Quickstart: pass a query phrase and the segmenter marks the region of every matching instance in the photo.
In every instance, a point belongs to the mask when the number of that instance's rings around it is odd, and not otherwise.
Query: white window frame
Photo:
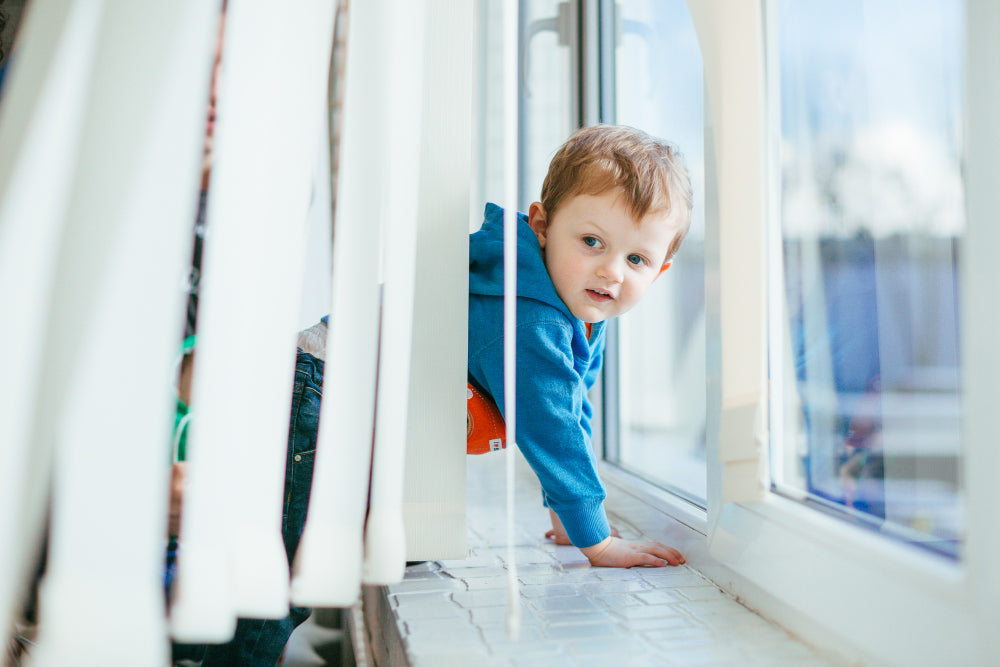
[[[774,223],[780,194],[768,141],[777,135],[776,112],[768,98],[765,53],[767,0],[688,0],[703,55],[706,93],[706,160],[708,164],[706,206],[716,209],[716,230],[706,245],[707,297],[709,339],[717,340],[721,374],[708,378],[708,507],[705,513],[607,464],[601,466],[606,482],[677,520],[664,530],[670,538],[690,545],[688,561],[748,605],[811,643],[850,660],[895,664],[983,664],[1000,654],[1000,635],[994,627],[1000,612],[1000,523],[993,514],[1000,505],[1000,451],[994,446],[992,421],[1000,363],[991,332],[1000,328],[994,287],[1000,277],[993,255],[1000,246],[1000,228],[991,218],[1000,207],[1000,193],[993,182],[1000,146],[1000,130],[994,120],[1000,115],[1000,47],[989,38],[1000,29],[1000,6],[967,0],[965,175],[968,223],[962,251],[963,503],[966,514],[965,538],[958,561],[903,544],[771,492],[768,459],[767,407],[768,225]]]

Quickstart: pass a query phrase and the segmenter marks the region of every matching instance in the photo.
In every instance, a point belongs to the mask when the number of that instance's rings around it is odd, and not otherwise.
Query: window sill
[[[951,561],[896,542],[770,493],[763,502],[725,505],[709,540],[710,561],[716,564],[706,575],[803,638],[817,645],[840,650],[849,659],[896,664],[979,664],[988,653],[968,583],[960,566]]]
[[[959,664],[980,664],[989,653],[982,622],[978,621],[976,600],[962,567],[953,561],[892,540],[818,512],[793,501],[771,494],[762,502],[726,505],[712,528],[693,519],[689,503],[676,499],[658,500],[660,494],[622,474],[608,476],[608,511],[627,516],[642,533],[682,549],[691,565],[738,600],[815,646],[851,661],[897,664],[947,664],[959,656]],[[671,516],[679,504],[682,514]],[[708,540],[696,529],[704,527]],[[685,524],[686,533],[676,529]]]
[[[468,461],[468,516],[469,556],[463,560],[437,561],[410,566],[400,585],[365,589],[365,607],[369,625],[378,624],[379,641],[395,643],[384,651],[387,657],[404,655],[410,665],[473,664],[592,664],[596,660],[658,664],[667,656],[681,664],[773,664],[786,661],[814,665],[837,664],[739,603],[698,571],[707,554],[703,535],[610,483],[608,505],[612,520],[626,537],[659,539],[683,550],[690,564],[678,567],[617,569],[590,567],[583,555],[573,547],[555,545],[543,538],[548,522],[535,477],[519,457],[515,540],[512,554],[506,550],[503,456],[484,455]],[[505,628],[509,558],[516,564],[522,629],[516,641],[507,636]]]
[[[682,549],[691,565],[741,602],[812,644],[850,661],[897,664],[936,664],[941,663],[982,664],[989,651],[973,587],[960,563],[847,523],[778,495],[768,494],[762,502],[726,504],[713,527],[702,511],[656,487],[608,465],[601,471],[608,487],[608,512],[627,517],[640,532]]]

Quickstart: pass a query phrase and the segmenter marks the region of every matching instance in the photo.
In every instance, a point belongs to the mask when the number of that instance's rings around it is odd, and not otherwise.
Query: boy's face
[[[629,214],[620,190],[616,188],[600,195],[576,195],[560,205],[554,216],[548,216],[540,203],[536,202],[529,208],[529,224],[535,232],[544,251],[546,268],[559,296],[574,316],[588,323],[596,323],[622,314],[634,306],[669,263],[664,263],[670,244],[678,230],[668,214],[662,211],[648,214],[637,223]]]

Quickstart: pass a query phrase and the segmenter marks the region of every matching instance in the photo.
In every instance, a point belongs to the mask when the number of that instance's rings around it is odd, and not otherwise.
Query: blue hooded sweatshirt
[[[588,548],[611,534],[604,509],[605,490],[599,478],[591,448],[591,408],[587,395],[601,369],[605,339],[605,323],[594,323],[589,339],[585,323],[573,315],[558,295],[544,265],[541,247],[524,214],[518,214],[518,270],[516,390],[517,394],[516,443],[541,482],[544,503],[557,513],[574,545]],[[468,370],[471,379],[493,397],[500,410],[504,412],[503,349],[503,209],[487,203],[482,229],[470,236]]]

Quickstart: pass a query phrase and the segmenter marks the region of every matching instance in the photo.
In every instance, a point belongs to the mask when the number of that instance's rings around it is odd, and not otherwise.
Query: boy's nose
[[[615,283],[619,283],[623,281],[623,270],[620,262],[617,258],[611,257],[606,257],[600,265],[597,272],[598,276],[604,279],[611,281]]]

